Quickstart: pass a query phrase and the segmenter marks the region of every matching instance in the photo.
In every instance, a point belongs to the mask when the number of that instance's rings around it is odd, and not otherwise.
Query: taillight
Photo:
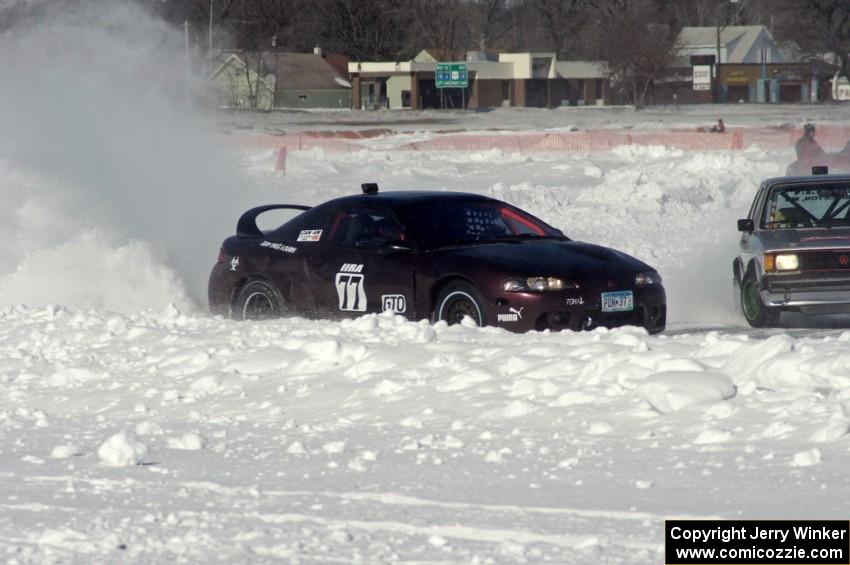
[[[225,252],[223,247],[221,247],[219,253],[217,261],[219,263],[223,263],[225,260]]]

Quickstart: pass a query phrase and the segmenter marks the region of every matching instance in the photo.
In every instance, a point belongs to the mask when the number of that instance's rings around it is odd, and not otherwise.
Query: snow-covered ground
[[[631,107],[563,107],[553,110],[529,108],[490,109],[479,112],[453,110],[397,111],[352,111],[302,110],[278,111],[269,114],[223,113],[216,117],[217,126],[233,135],[253,132],[288,133],[302,131],[362,130],[402,132],[524,131],[549,132],[628,129],[638,131],[655,130],[709,128],[722,118],[727,126],[732,128],[753,127],[792,128],[800,129],[805,121],[825,126],[845,126],[850,124],[850,106],[839,104],[817,104],[813,105],[787,104],[755,105],[749,104],[691,105],[647,107],[637,112]]]
[[[493,195],[529,210],[579,239],[615,246],[647,260],[662,272],[669,291],[671,330],[653,338],[638,330],[513,334],[501,330],[407,322],[393,316],[370,316],[341,323],[295,319],[244,324],[209,316],[191,295],[208,273],[180,260],[181,251],[172,240],[122,233],[119,212],[102,227],[103,238],[50,204],[63,179],[3,161],[2,186],[27,186],[17,204],[17,240],[43,243],[17,246],[0,281],[0,431],[0,556],[11,562],[189,561],[194,562],[457,562],[660,563],[664,519],[672,517],[781,518],[845,518],[850,491],[850,366],[843,320],[790,319],[793,329],[750,332],[731,307],[730,266],[736,239],[734,220],[745,213],[758,181],[781,171],[792,152],[734,151],[699,152],[632,146],[596,154],[423,153],[391,149],[379,138],[372,149],[353,153],[296,152],[290,155],[286,175],[273,172],[273,152],[242,153],[237,163],[246,192],[234,200],[227,226],[206,226],[228,234],[244,205],[262,202],[314,203],[357,191],[360,181],[377,181],[385,189],[457,189]],[[220,242],[210,239],[206,251],[211,266]],[[64,241],[51,238],[59,224]]]
[[[731,304],[731,263],[736,244],[735,219],[745,214],[759,180],[781,173],[794,156],[788,150],[696,151],[637,145],[596,153],[416,152],[398,146],[451,131],[663,130],[711,125],[720,116],[731,127],[850,123],[850,110],[839,106],[713,106],[650,109],[588,108],[460,113],[321,112],[207,117],[191,109],[196,81],[181,74],[183,37],[128,2],[106,0],[50,11],[0,34],[0,65],[11,77],[0,90],[0,407],[0,561],[15,563],[206,562],[396,563],[450,562],[661,563],[663,519],[673,517],[846,519],[850,497],[850,323],[845,319],[788,318],[786,328],[754,333],[744,326]],[[652,338],[640,330],[512,334],[505,331],[369,316],[340,323],[294,319],[244,324],[209,316],[203,301],[206,279],[219,247],[245,208],[264,202],[314,203],[358,191],[361,181],[392,189],[463,190],[496,196],[527,209],[577,239],[611,245],[648,261],[663,274],[669,297],[669,330]],[[273,151],[239,152],[223,133],[369,129],[389,130],[356,152],[292,151],[285,175],[275,172]]]

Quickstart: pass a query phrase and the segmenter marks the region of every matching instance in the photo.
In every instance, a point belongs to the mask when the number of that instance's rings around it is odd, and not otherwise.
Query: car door
[[[316,258],[323,256],[322,239],[327,237],[326,227],[332,216],[333,210],[327,207],[319,206],[303,213],[277,230],[266,233],[266,237],[258,242],[259,250],[267,265],[265,273],[281,292],[289,312],[309,317],[318,315],[318,301],[309,267]]]
[[[312,256],[308,266],[315,287],[316,304],[319,315],[329,317],[355,317],[363,314],[390,311],[415,319],[414,296],[414,263],[416,252],[408,245],[409,239],[389,210],[373,207],[338,208],[329,225],[327,238],[321,243],[322,252]]]
[[[754,231],[750,232],[745,231],[741,233],[739,244],[741,264],[742,268],[746,271],[747,266],[753,258],[759,258],[763,250],[759,236],[761,223],[763,219],[763,210],[768,188],[767,184],[762,184],[759,188],[756,196],[753,201],[747,218],[753,221]],[[743,276],[743,271],[739,276]]]

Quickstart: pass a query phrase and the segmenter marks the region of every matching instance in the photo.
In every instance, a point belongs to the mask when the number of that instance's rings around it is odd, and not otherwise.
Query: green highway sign
[[[436,63],[436,69],[435,80],[437,88],[466,88],[468,85],[468,69],[466,63]]]

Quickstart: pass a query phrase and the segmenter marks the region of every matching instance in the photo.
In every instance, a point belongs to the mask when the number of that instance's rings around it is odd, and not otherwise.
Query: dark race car
[[[454,192],[378,192],[376,185],[363,185],[363,194],[335,199],[312,208],[292,205],[268,205],[249,210],[238,221],[237,234],[225,240],[208,282],[211,311],[245,320],[289,315],[335,318],[390,311],[414,320],[426,318],[456,323],[469,316],[476,324],[498,326],[514,331],[575,329],[637,325],[653,333],[663,331],[666,323],[666,298],[659,274],[649,265],[616,250],[570,240],[560,231],[512,205],[488,197]],[[274,230],[260,231],[255,220],[260,213],[276,209],[303,210],[296,217]]]

